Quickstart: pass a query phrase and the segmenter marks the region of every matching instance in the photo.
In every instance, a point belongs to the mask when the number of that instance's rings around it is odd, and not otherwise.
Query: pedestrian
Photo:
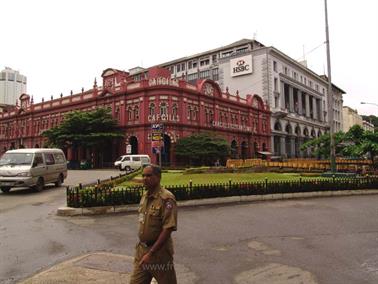
[[[173,244],[171,236],[172,231],[177,231],[177,205],[174,195],[169,191],[161,187],[160,183],[161,179],[161,168],[155,165],[149,165],[143,169],[143,182],[146,190],[142,196],[139,207],[139,229],[138,233],[139,241],[136,246],[136,250],[134,264],[134,269],[130,283],[133,284],[146,284],[151,282],[152,278],[155,278],[159,284],[177,284],[176,275],[173,263]]]

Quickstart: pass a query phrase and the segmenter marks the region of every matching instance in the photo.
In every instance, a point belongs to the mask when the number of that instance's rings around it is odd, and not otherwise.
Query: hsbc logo
[[[245,61],[243,60],[239,60],[239,62],[238,60],[236,64],[239,66],[243,66],[245,63]]]
[[[238,58],[231,60],[231,75],[232,77],[246,74],[252,73],[252,56],[250,55],[246,56],[242,57],[244,58]]]

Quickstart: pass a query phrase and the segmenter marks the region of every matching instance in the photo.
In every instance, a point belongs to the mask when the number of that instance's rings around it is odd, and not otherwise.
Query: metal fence
[[[371,177],[337,178],[305,180],[305,179],[280,181],[276,180],[268,180],[262,181],[233,183],[233,182],[214,184],[194,184],[171,186],[164,186],[173,193],[178,201],[183,200],[236,196],[261,195],[283,193],[289,193],[342,190],[351,190],[362,189],[366,190],[373,189],[378,189],[378,175]],[[113,187],[110,185],[99,188],[96,186],[84,188],[74,187],[73,188],[67,187],[67,206],[78,208],[83,207],[108,206],[138,204],[141,198],[144,189],[143,186],[127,187]]]

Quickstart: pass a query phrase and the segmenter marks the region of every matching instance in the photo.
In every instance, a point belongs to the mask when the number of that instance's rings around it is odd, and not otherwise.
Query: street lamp
[[[333,106],[333,94],[331,74],[331,70],[330,49],[329,30],[328,23],[328,19],[327,0],[324,0],[325,10],[325,23],[327,58],[328,92],[328,116],[330,132],[330,169],[332,173],[336,173],[336,153],[335,149],[334,128],[334,121],[333,123],[334,118],[333,111],[334,111]]]
[[[365,102],[361,102],[361,104],[367,104],[374,105],[378,107],[378,104],[374,103]]]

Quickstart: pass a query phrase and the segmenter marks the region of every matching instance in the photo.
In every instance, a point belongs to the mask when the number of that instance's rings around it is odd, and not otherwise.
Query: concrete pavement
[[[119,284],[129,283],[130,278],[133,268],[133,257],[129,256],[104,252],[97,252],[88,254],[66,261],[47,270],[39,273],[19,284],[56,283],[65,284],[78,283],[83,284],[92,283],[101,284],[99,283],[108,284],[110,283]],[[176,263],[175,267],[179,284],[188,284],[195,283],[197,276],[182,265],[177,265]],[[151,283],[157,283],[154,279]]]
[[[82,255],[58,264],[27,279],[21,282],[22,284],[43,283],[128,283],[133,264],[133,256],[100,251]],[[313,273],[302,268],[277,262],[270,262],[244,271],[236,275],[233,282],[237,284],[252,283],[295,284],[304,283],[313,284],[320,283]],[[193,200],[178,203],[180,207],[188,207],[208,205],[215,205],[231,203],[238,203],[247,204],[251,202],[262,201],[290,199],[300,199],[312,197],[341,196],[350,195],[373,194],[378,194],[378,190],[360,191],[350,191],[290,194],[242,197],[218,198],[203,200]],[[255,255],[277,259],[281,257],[281,250],[273,248],[268,244],[257,240],[248,241],[248,249]],[[188,268],[181,264],[175,262],[176,271],[178,279],[178,283],[196,283],[198,280],[198,275]],[[84,209],[73,209],[81,215],[85,215],[114,212],[135,212],[136,206],[127,206],[123,208],[115,208],[111,207],[107,209],[102,208],[88,210],[88,212],[82,211]],[[213,249],[220,252],[227,252],[230,248],[226,246],[216,247]],[[293,236],[292,241],[302,241],[303,238]]]

